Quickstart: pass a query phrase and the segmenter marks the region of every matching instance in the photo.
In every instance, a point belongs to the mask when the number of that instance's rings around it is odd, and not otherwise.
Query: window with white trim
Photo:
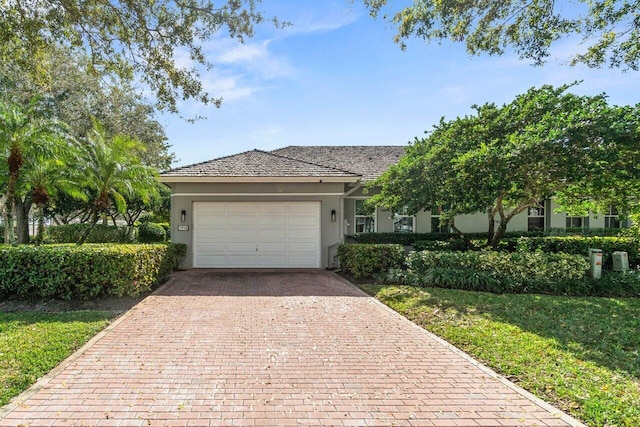
[[[431,232],[436,233],[450,233],[450,225],[446,222],[442,223],[441,218],[442,209],[438,208],[431,211]]]
[[[587,226],[587,218],[589,217],[577,216],[571,216],[567,213],[566,222],[566,228],[586,228]]]
[[[621,228],[621,222],[619,218],[618,210],[613,206],[610,206],[609,211],[605,214],[604,218],[605,222],[605,228]]]
[[[355,233],[368,233],[375,232],[375,217],[374,213],[372,209],[368,209],[365,204],[365,200],[355,200]]]
[[[406,206],[405,206],[393,215],[394,232],[399,233],[413,233],[415,230],[415,216],[407,214],[408,210]]]
[[[535,206],[529,207],[527,213],[528,231],[539,231],[545,229],[545,212],[544,201],[539,201]]]

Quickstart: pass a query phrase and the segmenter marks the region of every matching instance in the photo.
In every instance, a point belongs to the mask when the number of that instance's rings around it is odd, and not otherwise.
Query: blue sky
[[[576,41],[563,41],[554,47],[553,57],[544,67],[535,67],[511,54],[497,57],[467,55],[462,44],[448,43],[427,45],[417,40],[409,42],[404,52],[393,41],[394,29],[380,19],[372,19],[358,0],[264,0],[260,7],[265,13],[293,23],[292,27],[277,30],[268,25],[258,26],[255,36],[243,45],[222,36],[207,43],[208,57],[217,66],[202,77],[210,94],[224,97],[222,107],[204,106],[192,101],[181,102],[180,107],[183,116],[202,115],[208,117],[193,124],[179,117],[167,114],[159,116],[177,158],[174,166],[190,164],[253,149],[269,150],[290,145],[404,145],[422,135],[442,118],[451,119],[471,113],[471,105],[488,102],[505,103],[531,87],[546,84],[560,85],[578,80],[584,80],[573,92],[592,95],[605,92],[613,104],[626,105],[639,103],[640,73],[606,68],[595,70],[564,65],[568,54],[581,47]]]

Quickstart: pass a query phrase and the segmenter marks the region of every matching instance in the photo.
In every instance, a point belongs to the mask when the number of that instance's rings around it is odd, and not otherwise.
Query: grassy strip
[[[52,369],[106,326],[114,316],[113,312],[99,311],[78,311],[54,313],[32,312],[0,313],[0,406],[7,404],[11,399],[27,388]]]
[[[592,426],[640,426],[640,299],[578,298],[532,295],[500,295],[445,289],[392,286],[367,285],[362,288],[414,322],[442,337],[537,396]]]

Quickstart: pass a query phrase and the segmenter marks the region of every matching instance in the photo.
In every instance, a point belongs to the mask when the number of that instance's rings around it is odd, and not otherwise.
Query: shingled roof
[[[234,155],[223,157],[192,165],[176,168],[162,173],[160,178],[183,177],[209,177],[214,178],[235,177],[244,178],[257,177],[337,177],[362,178],[367,181],[378,177],[392,165],[396,163],[404,153],[405,148],[401,146],[290,146],[268,152],[260,150],[254,150]]]
[[[405,146],[290,146],[275,150],[271,152],[288,158],[312,162],[322,165],[350,171],[361,176],[366,180],[373,180],[380,176],[391,166],[397,163],[405,151]]]
[[[192,165],[176,168],[162,173],[160,177],[359,177],[355,173],[296,159],[289,158],[272,153],[259,150],[253,150],[234,155],[223,157]]]

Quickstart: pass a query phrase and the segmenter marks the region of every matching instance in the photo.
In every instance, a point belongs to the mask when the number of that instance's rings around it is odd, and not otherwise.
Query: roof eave
[[[346,176],[342,177],[330,176],[303,176],[299,177],[279,176],[272,177],[252,176],[181,176],[159,175],[159,181],[163,183],[353,183],[358,182],[363,178],[358,176]]]

